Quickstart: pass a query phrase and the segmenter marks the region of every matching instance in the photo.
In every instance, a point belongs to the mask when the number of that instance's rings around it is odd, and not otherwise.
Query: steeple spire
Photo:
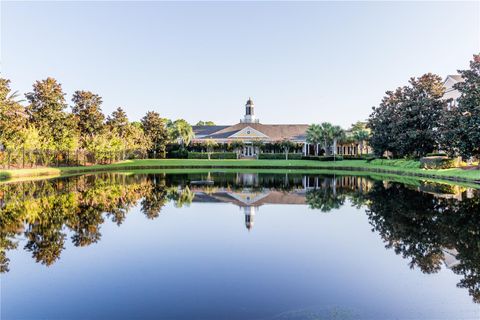
[[[255,118],[254,108],[254,104],[253,101],[250,96],[246,102],[245,109],[245,115],[243,121],[240,122],[247,123],[256,123],[260,122]]]

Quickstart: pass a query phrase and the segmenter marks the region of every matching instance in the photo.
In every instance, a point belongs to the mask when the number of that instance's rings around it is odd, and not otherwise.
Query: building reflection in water
[[[361,192],[368,191],[372,185],[373,181],[364,177],[344,176],[331,176],[327,177],[323,176],[293,175],[286,174],[275,177],[270,176],[266,177],[262,177],[258,174],[248,173],[236,173],[234,180],[237,188],[225,187],[216,188],[214,191],[208,190],[197,181],[190,189],[194,192],[195,196],[192,202],[230,203],[240,207],[245,217],[245,225],[248,230],[252,229],[255,223],[255,217],[261,206],[266,205],[307,205],[307,192],[321,192],[331,188],[332,194],[335,197],[340,190],[342,194],[347,191],[354,192]],[[262,187],[269,184],[270,188]],[[204,182],[207,184],[209,180]]]

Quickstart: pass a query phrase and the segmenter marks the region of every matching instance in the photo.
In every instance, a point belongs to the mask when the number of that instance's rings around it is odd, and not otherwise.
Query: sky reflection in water
[[[407,184],[372,180],[364,177],[275,174],[198,173],[194,174],[149,174],[135,175],[107,174],[0,185],[0,239],[2,248],[1,319],[10,319],[351,319],[474,319],[479,317],[479,269],[480,193],[463,187],[414,182]]]

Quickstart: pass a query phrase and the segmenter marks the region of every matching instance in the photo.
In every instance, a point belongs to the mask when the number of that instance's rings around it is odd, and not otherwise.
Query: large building
[[[231,125],[209,126],[194,126],[193,129],[195,136],[193,142],[201,143],[208,139],[211,139],[220,144],[231,143],[235,141],[243,141],[243,146],[240,151],[240,157],[255,157],[262,151],[258,146],[258,142],[265,144],[271,144],[285,140],[296,143],[299,147],[290,152],[301,153],[304,155],[311,155],[315,153],[315,146],[307,142],[306,132],[309,124],[263,124],[255,117],[255,107],[253,101],[249,98],[246,103],[244,116],[237,124]],[[354,143],[351,143],[338,146],[337,154],[345,154],[354,155],[358,153],[358,145]],[[275,152],[273,149],[268,152]],[[321,145],[318,149],[322,149]]]

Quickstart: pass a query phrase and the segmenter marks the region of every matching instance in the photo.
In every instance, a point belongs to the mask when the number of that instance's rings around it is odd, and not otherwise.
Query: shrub
[[[307,155],[309,156],[302,156],[302,158],[300,159],[305,160],[319,160],[320,157],[318,156],[313,156]]]
[[[285,154],[283,153],[260,153],[258,157],[258,159],[269,160],[285,160]],[[288,155],[288,159],[291,160],[299,160],[303,158],[302,155],[303,154],[295,153],[289,153]]]
[[[445,153],[428,153],[427,152],[426,157],[438,156],[447,157],[447,154]]]
[[[335,158],[332,154],[332,156],[323,156],[319,157],[319,161],[342,161],[343,159],[343,157],[339,155],[335,156]]]
[[[338,155],[334,157],[335,156],[304,156],[300,159],[307,160],[325,161],[332,161],[337,160],[335,161],[340,161],[344,159],[342,156]]]
[[[233,152],[212,152],[210,155],[210,159],[235,159],[237,158],[237,154]],[[196,152],[188,152],[188,159],[208,159],[208,153]]]
[[[367,159],[371,157],[368,155],[342,155],[343,159],[346,160],[369,160]]]
[[[455,167],[455,159],[453,159],[443,156],[433,156],[429,157],[425,157],[420,159],[421,167],[425,169],[446,169]]]
[[[167,158],[184,159],[188,158],[189,154],[189,153],[187,150],[183,149],[184,150],[181,149],[177,150],[173,150],[168,152],[167,154]]]
[[[411,168],[419,168],[421,167],[421,163],[419,161],[402,159],[374,159],[368,162],[372,164],[373,165],[390,166],[394,167]]]

